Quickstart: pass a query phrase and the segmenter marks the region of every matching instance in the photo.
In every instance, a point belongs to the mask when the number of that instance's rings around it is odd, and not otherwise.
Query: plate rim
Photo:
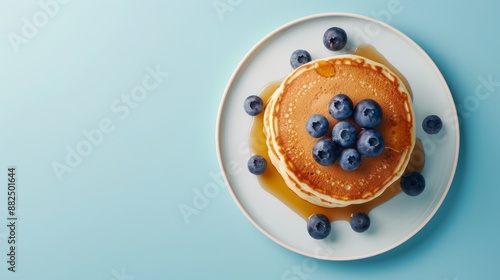
[[[317,259],[335,261],[345,261],[363,259],[379,255],[392,250],[412,238],[426,226],[440,208],[445,199],[454,180],[459,157],[460,143],[460,128],[458,116],[455,103],[449,87],[442,73],[432,59],[418,44],[405,34],[394,27],[380,20],[367,16],[359,14],[344,12],[327,12],[325,13],[318,13],[298,18],[281,25],[273,30],[253,45],[248,52],[244,55],[231,75],[224,90],[218,109],[216,124],[215,139],[218,162],[226,186],[233,200],[244,215],[251,223],[255,227],[268,238],[285,248],[293,252],[309,257]],[[260,48],[264,47],[265,43],[281,32],[295,25],[312,20],[329,17],[346,17],[358,19],[380,25],[390,31],[395,33],[413,46],[432,67],[438,76],[439,81],[443,84],[450,102],[453,119],[454,128],[453,128],[456,144],[451,172],[443,193],[432,210],[415,229],[407,234],[398,241],[382,249],[368,253],[349,257],[337,257],[321,255],[308,252],[294,247],[273,236],[263,228],[253,219],[240,202],[235,193],[230,183],[222,157],[221,135],[222,133],[223,112],[232,88],[245,66],[249,63],[251,56],[255,54]]]

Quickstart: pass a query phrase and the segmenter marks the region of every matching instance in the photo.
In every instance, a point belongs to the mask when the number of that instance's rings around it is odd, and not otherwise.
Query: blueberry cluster
[[[256,116],[262,113],[264,108],[264,103],[260,96],[254,95],[249,95],[244,101],[243,107],[246,113],[251,116]],[[259,155],[253,155],[248,159],[247,166],[249,172],[255,175],[261,175],[266,171],[267,167],[267,160],[263,156]]]
[[[333,164],[339,158],[339,164],[344,170],[349,171],[357,169],[360,165],[362,156],[369,157],[374,157],[379,155],[383,152],[385,145],[384,139],[378,131],[374,129],[382,120],[382,110],[379,104],[375,101],[371,99],[367,99],[361,100],[355,107],[352,101],[347,95],[341,93],[334,96],[330,102],[328,107],[329,113],[333,118],[339,121],[331,130],[331,137],[323,137],[329,132],[329,124],[326,117],[318,114],[311,115],[306,123],[306,130],[313,138],[320,138],[314,145],[312,151],[312,155],[315,161],[321,165],[328,166]],[[347,120],[352,117],[354,121],[361,129],[360,134],[352,123]]]
[[[323,44],[328,50],[333,51],[340,51],[346,46],[347,42],[347,35],[343,28],[337,27],[331,27],[324,32],[323,39]],[[302,49],[298,49],[291,53],[290,59],[290,63],[293,69],[295,69],[313,60],[312,59],[311,54],[306,50]]]
[[[308,218],[307,225],[307,230],[310,236],[315,239],[325,239],[330,234],[331,230],[331,221],[325,215],[321,214],[313,214]],[[360,233],[364,232],[369,229],[371,222],[369,216],[365,213],[362,212],[352,213],[349,223],[353,231]]]

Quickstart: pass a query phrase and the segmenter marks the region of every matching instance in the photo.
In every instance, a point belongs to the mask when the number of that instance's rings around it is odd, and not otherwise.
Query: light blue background
[[[498,33],[500,2],[492,0],[472,1],[431,0],[259,1],[239,0],[159,1],[69,1],[49,7],[53,14],[43,18],[45,0],[28,2],[2,0],[0,6],[0,182],[7,182],[7,166],[17,166],[18,186],[17,273],[7,272],[6,183],[0,186],[0,279],[114,279],[437,279],[441,280],[496,279],[500,231],[495,212],[500,194],[496,172],[500,151],[497,147],[500,94],[500,41]],[[249,223],[220,182],[220,171],[215,150],[215,129],[218,106],[228,80],[241,59],[260,39],[283,24],[301,17],[323,12],[349,12],[379,18],[405,33],[431,56],[447,80],[460,113],[461,123],[461,144],[459,164],[454,182],[443,205],[427,226],[409,241],[387,253],[360,261],[336,262],[313,260],[289,251],[271,241]],[[103,120],[112,127],[60,181],[53,169],[54,162],[65,163],[69,148],[75,149],[87,139],[82,131],[94,131]],[[116,111],[126,103],[120,99],[142,84],[150,68],[169,73],[125,115]],[[197,193],[209,184],[220,187],[197,214],[184,219],[178,207],[192,206]],[[24,18],[31,22],[38,20],[41,26],[16,48],[11,38],[23,35]],[[479,99],[474,90],[481,84],[481,78],[493,81],[489,96]],[[293,278],[289,272],[301,267],[302,273]],[[218,13],[216,3],[229,9]],[[385,17],[392,6],[397,12]]]

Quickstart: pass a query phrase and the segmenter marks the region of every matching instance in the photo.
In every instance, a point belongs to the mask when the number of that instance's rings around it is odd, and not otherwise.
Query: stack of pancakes
[[[271,161],[283,178],[287,186],[303,199],[320,206],[332,208],[367,202],[380,195],[386,188],[403,174],[416,141],[415,120],[412,105],[412,97],[399,77],[383,65],[363,57],[355,55],[343,55],[325,59],[315,60],[296,69],[284,79],[280,86],[268,101],[264,115],[264,131]],[[353,171],[344,171],[337,162],[329,166],[321,166],[312,158],[312,148],[317,139],[310,136],[305,129],[306,120],[313,114],[321,114],[328,118],[330,129],[338,122],[329,115],[328,108],[331,99],[338,93],[346,94],[356,104],[363,99],[369,98],[374,100],[381,106],[383,114],[382,121],[376,128],[382,135],[385,141],[385,148],[381,155],[371,158],[363,156],[360,167]],[[352,121],[360,132],[362,130]],[[330,133],[324,137],[331,137]]]

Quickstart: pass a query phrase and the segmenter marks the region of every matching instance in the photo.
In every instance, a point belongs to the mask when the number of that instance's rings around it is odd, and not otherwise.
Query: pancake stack
[[[316,60],[301,66],[288,75],[268,101],[264,114],[264,131],[271,161],[283,178],[287,186],[301,198],[315,205],[332,208],[364,203],[375,198],[402,175],[408,163],[416,141],[415,118],[412,106],[412,97],[399,77],[385,66],[363,57],[355,55],[342,55],[324,59]],[[330,129],[338,122],[329,115],[328,108],[331,99],[338,93],[347,94],[355,105],[361,100],[369,98],[374,100],[381,106],[383,114],[382,121],[376,128],[383,136],[385,143],[385,148],[381,155],[374,157],[363,157],[359,168],[353,171],[345,171],[336,163],[329,166],[321,166],[312,158],[312,148],[317,139],[310,136],[305,129],[306,120],[313,114],[322,114],[328,118]],[[362,130],[352,121],[360,132]],[[330,133],[323,137],[331,137]]]

